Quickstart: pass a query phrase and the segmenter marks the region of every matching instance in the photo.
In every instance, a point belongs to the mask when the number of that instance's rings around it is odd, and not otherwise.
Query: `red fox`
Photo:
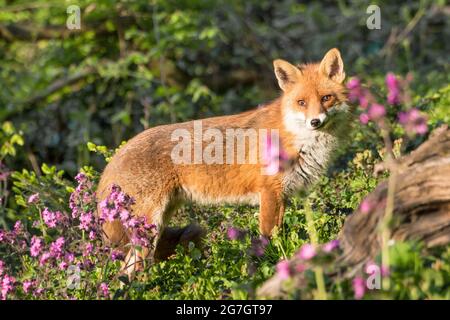
[[[309,186],[323,174],[338,145],[345,139],[350,130],[351,110],[347,104],[344,67],[340,52],[335,48],[328,51],[320,63],[293,65],[283,60],[273,61],[275,74],[282,92],[280,97],[267,105],[235,115],[215,117],[201,120],[160,126],[148,129],[128,141],[113,157],[103,172],[98,188],[98,201],[103,200],[108,194],[111,184],[119,185],[123,191],[135,199],[133,214],[145,217],[161,230],[156,249],[165,247],[163,242],[171,243],[172,248],[177,244],[169,238],[171,231],[178,240],[183,237],[183,232],[193,230],[172,230],[166,227],[173,212],[186,201],[193,201],[201,204],[246,203],[259,206],[259,228],[262,235],[269,237],[274,227],[281,225],[287,197],[296,190]],[[251,131],[260,132],[276,130],[283,151],[291,161],[292,165],[273,174],[264,174],[262,161],[254,161],[253,151],[261,151],[261,146],[253,138]],[[110,242],[127,244],[127,231],[116,221],[105,224],[104,231]],[[232,129],[236,129],[244,134],[242,139],[231,146],[222,137],[233,138]],[[127,261],[136,263],[147,256],[148,252],[130,252]],[[197,140],[180,147],[180,137]],[[249,147],[238,148],[244,141],[249,141]],[[158,255],[163,258],[170,254],[166,252]],[[242,161],[229,161],[237,158]],[[201,159],[206,155],[210,159]]]

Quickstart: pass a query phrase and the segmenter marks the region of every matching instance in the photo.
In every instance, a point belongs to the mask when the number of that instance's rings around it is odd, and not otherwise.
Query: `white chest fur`
[[[305,188],[317,181],[326,171],[328,165],[338,145],[338,138],[328,133],[315,131],[304,142],[299,149],[299,161],[291,168],[285,172],[283,183],[285,193],[289,194],[301,188]]]
[[[287,112],[284,116],[284,123],[287,130],[294,134],[296,138],[295,145],[299,152],[299,161],[291,168],[286,171],[283,180],[283,188],[285,193],[289,194],[299,189],[305,188],[314,183],[325,173],[329,164],[336,152],[337,147],[343,142],[342,138],[346,136],[350,128],[349,123],[348,105],[344,104],[335,107],[333,111],[329,115],[328,122],[324,127],[317,130],[310,130],[305,125],[306,120],[302,114],[297,112]]]

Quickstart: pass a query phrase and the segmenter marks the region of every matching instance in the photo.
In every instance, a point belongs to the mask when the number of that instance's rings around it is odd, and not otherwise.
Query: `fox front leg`
[[[285,208],[284,200],[280,193],[270,190],[266,190],[261,192],[260,203],[260,210],[259,225],[260,231],[263,236],[270,237],[273,230],[275,226],[281,226]]]

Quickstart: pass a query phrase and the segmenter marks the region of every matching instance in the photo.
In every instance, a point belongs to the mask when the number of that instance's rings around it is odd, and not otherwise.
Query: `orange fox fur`
[[[261,234],[269,237],[275,226],[279,226],[282,222],[287,197],[295,190],[306,187],[319,178],[324,172],[338,145],[342,143],[349,131],[351,120],[351,112],[346,102],[346,91],[343,83],[345,76],[342,60],[338,49],[330,49],[320,63],[295,66],[283,60],[274,60],[275,74],[283,94],[276,100],[262,107],[235,115],[215,117],[202,120],[203,130],[214,127],[224,133],[227,128],[278,129],[282,149],[294,160],[294,165],[274,175],[262,175],[262,164],[174,164],[171,158],[171,152],[178,141],[171,141],[171,134],[176,129],[185,129],[193,133],[193,121],[160,126],[148,129],[131,139],[116,153],[103,172],[97,193],[99,202],[109,194],[111,184],[117,184],[128,194],[135,199],[133,213],[140,216],[145,216],[162,230],[166,227],[172,214],[184,201],[192,201],[204,204],[229,203],[247,203],[260,206],[259,221]],[[166,231],[160,238],[155,255],[163,258],[169,255],[183,233],[189,228]],[[112,222],[105,225],[104,231],[110,242],[126,244],[128,240],[126,232],[119,222]],[[198,229],[192,233],[192,237],[197,239],[201,233]],[[137,255],[130,259],[136,263]],[[169,249],[164,248],[164,242],[168,244]],[[250,150],[246,150],[246,159]]]

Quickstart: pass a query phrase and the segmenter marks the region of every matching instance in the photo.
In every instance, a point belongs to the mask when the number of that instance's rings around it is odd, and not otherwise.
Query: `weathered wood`
[[[450,242],[450,130],[446,127],[441,127],[434,132],[428,140],[408,155],[402,158],[399,162],[398,175],[396,181],[395,191],[394,222],[392,233],[392,240],[403,240],[412,239],[421,240],[428,246],[442,245]],[[348,266],[357,266],[375,258],[379,252],[381,243],[377,229],[384,215],[387,192],[387,181],[380,184],[367,198],[369,202],[374,204],[374,209],[369,213],[363,213],[359,209],[347,218],[340,236],[341,244],[344,252],[339,262]]]
[[[450,243],[450,131],[447,126],[442,126],[434,131],[428,140],[408,155],[401,158],[398,163],[398,173],[395,185],[395,197],[391,239],[395,241],[410,240],[420,240],[428,247],[445,245]],[[381,240],[379,230],[380,223],[384,216],[387,193],[387,180],[377,186],[367,199],[372,205],[370,212],[362,212],[359,208],[347,218],[339,237],[340,242],[343,252],[336,262],[336,269],[345,269],[349,271],[344,276],[352,276],[369,261],[373,261],[379,253],[381,248]],[[282,282],[276,275],[264,284],[258,291],[258,295],[264,297],[283,297],[283,289]],[[302,281],[300,277],[295,280],[301,287]]]

